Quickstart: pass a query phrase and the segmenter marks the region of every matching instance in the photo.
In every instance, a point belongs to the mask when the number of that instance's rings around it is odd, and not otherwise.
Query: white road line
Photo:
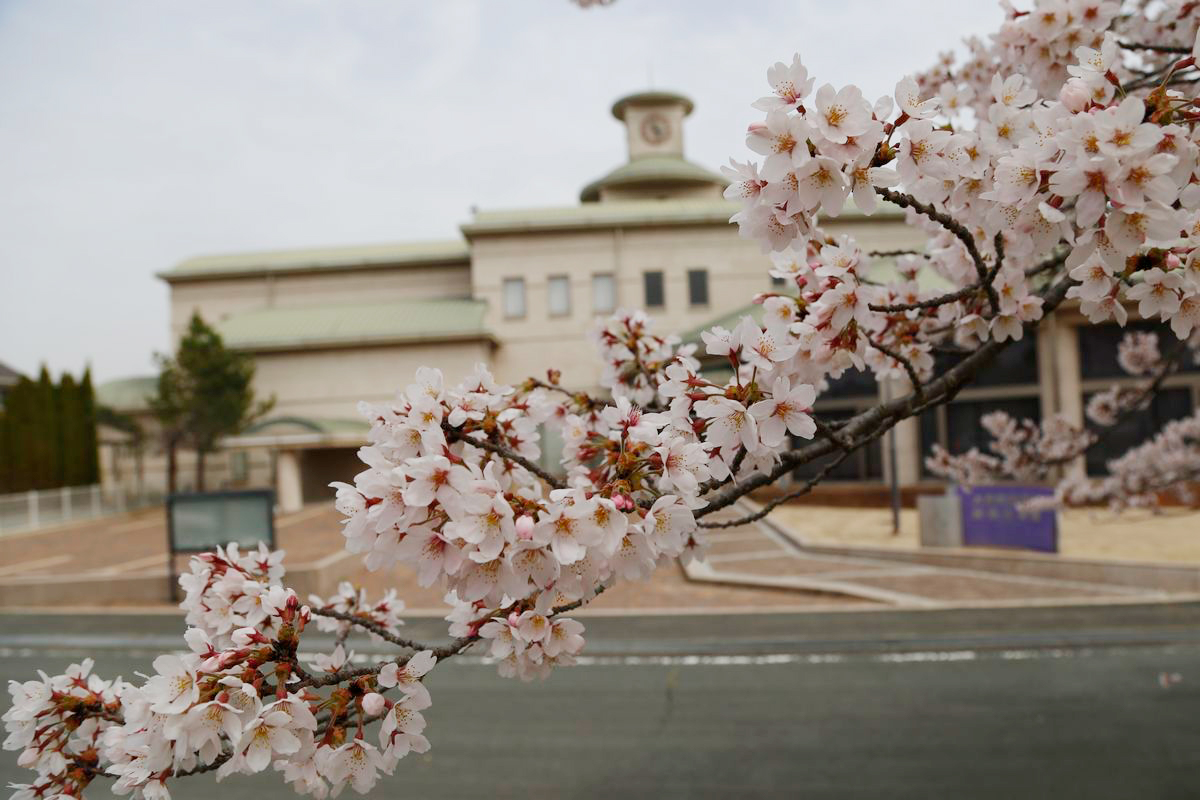
[[[0,566],[0,575],[8,575],[29,570],[35,570],[57,565],[70,560],[74,557],[68,554],[61,554],[59,555],[2,566]]]
[[[576,658],[576,665],[586,667],[625,666],[765,666],[795,664],[806,665],[841,664],[850,662],[892,664],[896,665],[983,661],[993,659],[1009,661],[1031,661],[1085,658],[1095,654],[1096,646],[1047,648],[1017,648],[997,650],[978,650],[970,649],[867,653],[836,653],[697,654],[647,655],[583,655]],[[0,647],[0,658],[43,658],[53,648]],[[450,665],[473,666],[492,666],[499,662],[490,656],[463,655],[446,660]],[[387,660],[388,654],[354,654],[350,660],[353,664],[372,665]],[[151,659],[163,651],[134,649],[122,651],[124,656]],[[302,662],[310,663],[316,654],[302,651],[297,655]],[[189,655],[190,651],[177,650],[170,653],[179,656]],[[1168,645],[1168,650],[1175,651],[1174,645]]]

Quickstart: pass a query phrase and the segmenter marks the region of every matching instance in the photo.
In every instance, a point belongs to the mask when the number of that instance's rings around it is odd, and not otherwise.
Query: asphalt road
[[[533,685],[499,678],[493,667],[476,658],[442,664],[427,679],[435,704],[427,713],[432,752],[406,759],[372,796],[413,798],[666,798],[795,797],[810,798],[1200,798],[1200,608],[1193,606],[1128,606],[1103,608],[898,613],[589,619],[589,659]],[[0,614],[0,677],[29,678],[37,668],[58,669],[89,651],[104,674],[142,671],[179,622],[172,617],[63,619]],[[234,776],[217,787],[207,775],[174,784],[173,797],[233,799],[292,796],[271,776]],[[13,753],[0,754],[0,779],[22,780]],[[1161,673],[1179,673],[1183,680],[1163,690],[1157,679]],[[106,786],[96,786],[95,797],[109,796]]]

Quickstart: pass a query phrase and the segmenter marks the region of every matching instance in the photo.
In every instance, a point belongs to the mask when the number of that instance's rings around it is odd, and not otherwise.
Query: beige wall
[[[254,387],[257,394],[262,397],[275,396],[276,403],[271,416],[299,416],[318,419],[358,419],[358,401],[385,402],[393,399],[396,392],[411,383],[417,368],[424,365],[439,367],[445,374],[448,382],[456,383],[473,370],[476,363],[491,361],[491,345],[482,341],[456,343],[403,345],[262,353],[254,354],[257,368]]]
[[[641,308],[644,300],[643,272],[654,270],[664,271],[665,308],[650,310],[660,333],[683,333],[751,302],[755,294],[770,289],[769,260],[755,242],[739,237],[736,227],[724,225],[594,230],[558,233],[535,232],[518,234],[477,236],[473,242],[473,295],[488,302],[487,326],[502,343],[496,355],[496,372],[499,379],[512,383],[553,366],[562,369],[565,384],[576,387],[595,386],[601,369],[588,335],[597,316],[592,310],[592,276],[598,272],[616,275],[618,307]],[[865,249],[906,247],[920,237],[896,218],[857,218],[831,224],[832,233],[853,232]],[[526,317],[514,320],[504,319],[501,292],[504,278],[522,277],[526,285]],[[572,301],[569,317],[550,317],[547,306],[547,282],[551,275],[569,275]],[[694,268],[708,269],[709,303],[701,306],[688,305],[687,271]]]
[[[432,298],[464,298],[470,295],[470,265],[465,263],[459,265],[402,267],[390,269],[350,270],[336,272],[272,275],[242,278],[217,278],[209,280],[180,282],[171,286],[171,321],[173,342],[177,342],[195,309],[208,321],[215,322],[234,314],[271,307],[294,307],[364,303],[383,303]]]

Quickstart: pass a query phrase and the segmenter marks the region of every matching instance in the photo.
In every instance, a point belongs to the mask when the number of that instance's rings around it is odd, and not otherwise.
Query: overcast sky
[[[153,371],[152,354],[167,347],[167,289],[154,274],[193,254],[454,237],[472,209],[574,204],[583,185],[625,160],[623,132],[608,110],[615,97],[651,86],[687,93],[697,104],[684,133],[689,158],[711,168],[746,153],[741,132],[756,114],[748,105],[765,91],[765,68],[799,51],[818,83],[858,83],[870,98],[891,92],[898,75],[928,67],[938,51],[995,28],[1001,17],[995,0],[620,0],[608,7],[582,10],[566,0],[178,0],[0,0],[0,360],[28,374],[44,362],[54,370],[79,370],[90,363],[98,380]]]

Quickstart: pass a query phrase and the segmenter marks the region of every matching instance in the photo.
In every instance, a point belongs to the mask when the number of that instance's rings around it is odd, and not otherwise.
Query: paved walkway
[[[950,605],[1148,600],[1163,599],[1169,595],[1158,589],[1068,579],[996,573],[988,571],[908,563],[874,556],[830,555],[806,550],[773,524],[760,522],[736,528],[712,530],[709,534],[711,545],[706,560],[689,565],[686,572],[691,580],[735,585],[768,587],[808,593],[827,593],[904,607],[939,607]],[[739,508],[715,516],[729,520],[747,513],[749,509]]]
[[[683,613],[797,610],[855,610],[892,607],[923,608],[954,606],[1113,602],[1165,599],[1169,596],[1155,588],[1065,579],[1052,570],[1037,577],[891,560],[880,549],[868,554],[815,552],[798,546],[784,529],[762,522],[731,529],[710,531],[711,548],[706,560],[688,565],[664,564],[648,582],[620,582],[583,612],[617,614],[649,611]],[[42,600],[21,603],[29,583],[53,584],[69,595],[72,584],[99,579],[115,591],[70,598],[53,589],[53,600],[72,605],[132,605],[139,600],[123,600],[121,581],[166,577],[165,517],[161,510],[79,523],[35,534],[7,536],[0,540],[0,589],[11,583],[8,603],[33,605]],[[338,514],[328,506],[315,506],[277,519],[277,541],[286,552],[288,566],[327,564],[318,570],[334,569],[375,596],[392,587],[415,613],[442,616],[446,612],[440,589],[419,587],[412,571],[402,567],[373,574],[357,564],[357,557],[343,553]],[[728,519],[746,514],[740,507],[716,515]]]
[[[16,534],[0,538],[0,584],[70,576],[81,581],[99,577],[118,581],[134,578],[166,577],[166,530],[162,509],[103,519],[85,521],[31,534]],[[875,607],[875,603],[855,596],[800,593],[766,586],[736,585],[690,581],[677,563],[664,564],[648,582],[621,582],[580,613],[618,614],[645,611],[681,613],[775,611],[808,611]],[[285,565],[292,568],[316,562],[334,562],[347,578],[376,596],[392,587],[415,615],[444,615],[446,610],[441,589],[420,587],[412,570],[402,567],[373,573],[356,564],[358,557],[344,552],[338,514],[330,506],[316,505],[276,519],[277,543],[287,553]],[[90,595],[62,600],[72,605],[134,605],[134,601],[102,600]],[[185,557],[180,556],[178,567],[184,567]],[[161,607],[167,608],[164,591]],[[62,590],[70,592],[70,581]]]

